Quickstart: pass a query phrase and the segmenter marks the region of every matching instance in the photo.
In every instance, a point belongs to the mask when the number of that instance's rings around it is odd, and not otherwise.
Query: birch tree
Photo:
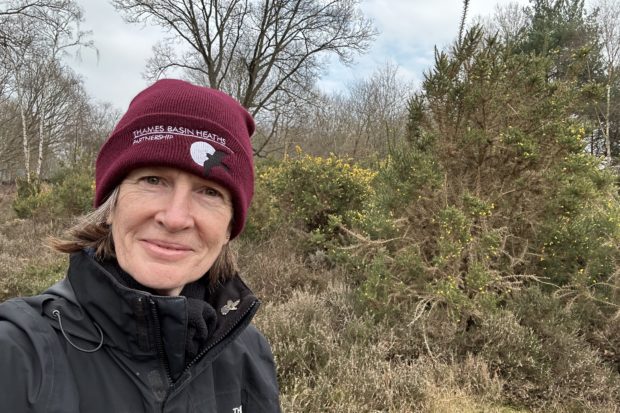
[[[620,59],[620,2],[613,0],[598,0],[594,5],[598,9],[597,20],[603,51],[603,57],[606,68],[606,78],[604,111],[602,125],[601,129],[604,135],[605,145],[605,155],[609,163],[612,156],[610,127],[611,119],[611,110],[612,86],[616,80],[618,67]]]
[[[29,119],[34,117],[33,111],[35,107],[44,108],[49,82],[54,80],[49,71],[60,66],[60,57],[67,51],[78,47],[92,45],[86,39],[87,33],[80,30],[79,24],[82,19],[81,10],[73,0],[9,0],[0,7],[0,66],[2,70],[3,90],[7,96],[13,97],[17,104],[20,114],[24,169],[25,176],[29,182],[31,174],[31,138],[28,127]],[[38,141],[38,152],[36,176],[40,175],[46,135],[45,114],[39,112],[37,133]]]

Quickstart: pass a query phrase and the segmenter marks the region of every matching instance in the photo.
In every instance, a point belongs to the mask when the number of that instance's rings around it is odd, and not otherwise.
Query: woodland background
[[[247,228],[236,246],[244,276],[265,304],[255,321],[273,344],[285,412],[618,412],[620,404],[620,201],[618,195],[620,148],[620,1],[600,0],[587,8],[581,0],[531,0],[528,6],[507,5],[479,24],[465,27],[469,1],[464,1],[459,35],[446,50],[436,50],[435,63],[418,88],[400,81],[397,67],[387,65],[338,95],[321,92],[316,85],[325,56],[335,55],[346,62],[367,49],[377,32],[352,0],[113,0],[113,4],[128,22],[144,22],[169,27],[169,39],[159,44],[144,73],[154,80],[174,68],[189,80],[221,89],[237,97],[257,118],[259,129],[253,140],[257,167],[256,193]],[[38,293],[65,274],[66,258],[41,246],[47,234],[56,234],[91,207],[94,187],[93,162],[98,148],[120,116],[117,108],[92,102],[79,78],[63,62],[62,55],[93,46],[79,26],[81,10],[73,0],[7,0],[0,5],[0,298]]]

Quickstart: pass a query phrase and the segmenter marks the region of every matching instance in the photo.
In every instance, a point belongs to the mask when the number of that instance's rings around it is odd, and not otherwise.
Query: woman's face
[[[201,278],[211,267],[229,238],[229,230],[233,212],[230,192],[225,188],[213,182],[174,168],[164,167],[146,167],[133,170],[120,185],[119,197],[109,219],[117,257],[119,265],[137,281],[143,285],[152,288],[162,295],[178,295],[186,284]]]

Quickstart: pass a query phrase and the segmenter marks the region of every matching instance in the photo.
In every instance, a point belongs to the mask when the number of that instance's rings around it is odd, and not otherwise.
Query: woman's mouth
[[[185,244],[175,243],[154,239],[142,239],[141,243],[147,252],[151,255],[157,258],[172,259],[176,259],[184,257],[193,251],[191,247]]]

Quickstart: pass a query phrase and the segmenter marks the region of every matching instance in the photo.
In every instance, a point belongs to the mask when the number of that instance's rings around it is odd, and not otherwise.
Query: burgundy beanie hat
[[[132,169],[148,166],[164,166],[177,168],[214,181],[228,189],[232,194],[233,220],[231,239],[237,236],[244,227],[247,211],[253,195],[254,179],[252,150],[250,138],[256,128],[252,117],[236,100],[221,92],[207,87],[197,86],[181,80],[166,79],[158,81],[137,95],[130,104],[128,109],[100,150],[96,163],[96,184],[95,207],[99,206]]]

